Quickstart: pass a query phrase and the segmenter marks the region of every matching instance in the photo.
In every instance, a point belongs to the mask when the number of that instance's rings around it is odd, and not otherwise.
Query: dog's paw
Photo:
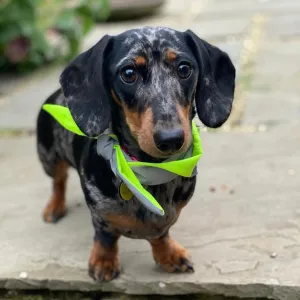
[[[95,281],[99,283],[106,282],[110,281],[118,277],[120,273],[120,265],[117,257],[113,260],[109,259],[104,259],[104,258],[96,261],[92,264],[90,261],[89,266],[89,276],[93,278]]]
[[[66,209],[64,205],[53,205],[52,201],[51,203],[50,201],[49,203],[44,210],[43,214],[43,218],[46,223],[56,223],[66,215]]]
[[[162,267],[165,270],[171,273],[176,272],[187,272],[191,273],[195,271],[194,270],[193,264],[187,251],[187,250],[175,241],[170,238],[165,238],[165,239],[153,241],[151,242],[154,259],[158,265]]]
[[[91,254],[89,262],[89,274],[95,281],[99,283],[103,282],[107,282],[117,278],[120,273],[120,267],[118,255],[117,245],[107,248],[108,247],[103,247],[99,241],[95,241]]]

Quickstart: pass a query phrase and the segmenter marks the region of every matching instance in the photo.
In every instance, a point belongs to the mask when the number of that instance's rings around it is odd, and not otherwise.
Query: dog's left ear
[[[234,95],[235,83],[235,69],[229,57],[225,52],[201,39],[191,31],[187,30],[185,33],[187,42],[190,48],[193,52],[198,63],[200,71],[197,86],[195,98],[197,111],[199,117],[203,124],[211,128],[216,128],[221,126],[228,118],[231,112]]]

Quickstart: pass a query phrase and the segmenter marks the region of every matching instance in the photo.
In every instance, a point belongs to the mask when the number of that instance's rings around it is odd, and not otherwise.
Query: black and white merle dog
[[[67,106],[81,131],[90,137],[98,136],[111,125],[124,151],[141,161],[150,162],[159,162],[176,153],[187,151],[192,141],[191,124],[196,112],[204,125],[213,128],[221,126],[230,115],[233,100],[235,84],[235,69],[228,55],[200,38],[191,31],[181,32],[161,27],[146,27],[127,31],[115,36],[104,36],[98,43],[71,62],[62,73],[60,79],[61,89],[54,92],[45,102]],[[148,188],[164,209],[166,215],[162,216],[151,213],[135,198],[125,202],[119,195],[118,182],[107,161],[96,152],[96,139],[75,135],[61,127],[47,112],[40,110],[37,123],[37,145],[39,157],[45,171],[53,179],[53,189],[51,199],[43,214],[45,222],[56,222],[66,214],[65,195],[68,166],[74,167],[78,172],[86,201],[91,213],[95,233],[93,247],[89,262],[89,275],[97,281],[109,281],[118,276],[120,269],[118,254],[118,240],[121,235],[133,238],[146,239],[150,243],[155,261],[169,272],[180,271],[184,272],[193,271],[193,265],[186,250],[169,236],[169,230],[178,218],[182,209],[193,195],[196,182],[196,177],[186,178],[180,176],[168,183]]]

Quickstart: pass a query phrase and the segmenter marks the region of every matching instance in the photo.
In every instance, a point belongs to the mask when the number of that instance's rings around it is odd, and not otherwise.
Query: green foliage
[[[92,28],[95,19],[107,19],[109,10],[108,7],[109,0],[0,0],[0,69],[30,70],[44,63],[55,59],[62,58],[70,59],[78,53],[80,42],[85,34]]]

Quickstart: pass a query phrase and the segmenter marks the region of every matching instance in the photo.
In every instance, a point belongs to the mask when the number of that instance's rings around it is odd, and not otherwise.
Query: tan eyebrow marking
[[[177,53],[175,51],[171,50],[167,50],[166,57],[167,55],[167,60],[170,61],[175,61],[177,57]]]
[[[135,64],[138,66],[142,66],[146,65],[146,59],[142,56],[139,56],[135,57]]]

